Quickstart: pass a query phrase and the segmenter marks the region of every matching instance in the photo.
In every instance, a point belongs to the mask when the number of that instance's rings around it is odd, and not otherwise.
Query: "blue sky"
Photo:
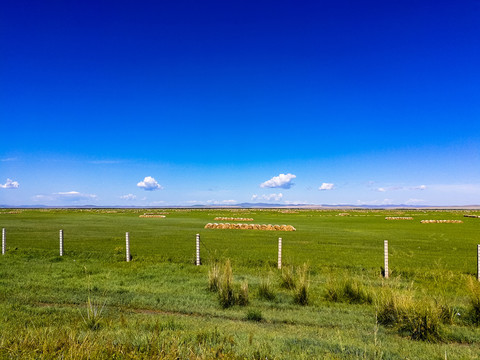
[[[2,139],[0,143],[0,205],[168,205],[227,204],[249,202],[329,204],[364,204],[459,205],[480,204],[480,47],[480,2],[404,1],[304,1],[231,1],[179,1],[171,2],[95,1],[47,2],[18,1],[5,3],[0,14],[0,117]]]

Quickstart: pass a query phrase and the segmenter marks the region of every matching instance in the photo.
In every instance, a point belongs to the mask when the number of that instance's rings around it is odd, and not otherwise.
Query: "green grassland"
[[[348,216],[337,216],[344,211],[237,209],[77,209],[20,210],[4,209],[0,211],[0,227],[7,230],[7,253],[0,257],[0,358],[63,358],[270,359],[480,359],[480,305],[480,287],[476,281],[476,247],[479,242],[480,218],[465,218],[464,214],[480,214],[474,211],[374,210],[350,210]],[[241,284],[248,284],[248,304],[222,307],[218,292],[209,291],[209,274],[216,263],[222,271],[226,259],[231,261],[233,272],[233,292],[239,295]],[[253,218],[255,224],[294,225],[296,232],[248,230],[203,229],[218,216]],[[389,240],[390,279],[382,278],[383,240]],[[308,299],[306,306],[297,302],[304,264],[308,267],[303,283]],[[196,233],[201,235],[202,266],[194,266]],[[283,238],[283,270],[277,270],[277,237]],[[132,262],[125,262],[125,231],[130,233]],[[445,223],[421,224],[421,219],[463,220],[463,224]],[[58,231],[64,229],[64,257],[59,256]],[[167,213],[165,218],[140,218],[145,213]],[[411,216],[415,220],[385,220],[385,216]],[[398,322],[385,320],[385,314],[400,313]],[[296,286],[294,290],[284,285],[289,274]]]

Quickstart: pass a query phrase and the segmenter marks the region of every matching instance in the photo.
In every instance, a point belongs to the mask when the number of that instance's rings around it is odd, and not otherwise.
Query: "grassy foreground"
[[[349,211],[349,216],[338,216],[339,211],[228,210],[224,209],[192,210],[0,210],[0,227],[7,229],[7,253],[0,258],[0,358],[66,358],[267,359],[323,359],[480,359],[480,288],[475,279],[479,218],[463,218],[464,211]],[[254,218],[254,224],[293,224],[297,232],[203,229],[218,216]],[[391,278],[383,279],[381,273],[384,239],[389,240]],[[194,267],[195,233],[201,233],[202,266]],[[278,236],[283,238],[283,271],[276,268]],[[463,224],[420,224],[421,220],[432,219],[464,220]],[[65,256],[58,256],[58,229],[65,233]],[[132,262],[125,262],[125,234],[130,233]],[[234,280],[228,285],[225,263],[229,258]],[[164,218],[139,218],[144,213],[166,213]],[[412,216],[413,220],[385,220],[385,216]],[[226,305],[222,298],[230,293],[234,300]],[[247,302],[237,301],[246,292]]]

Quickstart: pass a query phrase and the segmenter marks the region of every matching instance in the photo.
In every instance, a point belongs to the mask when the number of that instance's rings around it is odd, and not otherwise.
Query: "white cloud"
[[[322,185],[317,189],[320,190],[332,190],[334,188],[334,184],[332,183],[322,183]]]
[[[284,204],[289,205],[306,205],[310,204],[306,201],[301,200],[298,200],[294,201],[284,201]]]
[[[379,192],[393,191],[397,191],[416,190],[424,190],[428,187],[425,185],[420,185],[418,186],[412,186],[408,187],[404,186],[399,186],[381,187],[374,189]]]
[[[206,202],[207,204],[216,205],[230,205],[235,204],[238,202],[235,200],[230,199],[228,200],[224,200],[220,201],[216,200],[207,200]]]
[[[287,174],[280,174],[276,176],[271,179],[266,181],[261,184],[260,183],[260,187],[265,188],[280,188],[289,189],[293,185],[292,180],[297,176],[289,173]]]
[[[416,199],[412,198],[414,199],[410,199],[405,202],[406,205],[418,205],[426,203],[426,201],[422,199]]]
[[[133,200],[137,199],[137,196],[133,194],[129,194],[121,196],[120,197],[121,199],[126,200]]]
[[[480,194],[480,184],[438,184],[434,185],[429,185],[429,189],[436,191],[450,193],[463,193],[472,195],[476,195]]]
[[[3,184],[0,184],[0,188],[9,189],[15,189],[19,188],[19,183],[16,181],[12,181],[11,179],[7,178],[6,183],[2,185]]]
[[[256,194],[253,195],[251,200],[253,201],[257,201],[261,200],[266,201],[279,201],[283,198],[283,194],[281,193],[275,194],[277,193],[275,193],[271,194],[263,195],[259,196]]]
[[[0,159],[1,162],[4,162],[15,161],[18,159],[15,157],[12,157],[8,158],[4,158]]]
[[[144,178],[144,180],[138,183],[137,184],[138,187],[142,188],[147,191],[152,191],[160,189],[164,189],[163,188],[153,177],[149,176],[148,176]]]
[[[392,199],[390,199],[386,198],[388,199],[379,200],[365,201],[357,200],[357,205],[391,205],[392,203]]]
[[[411,190],[425,190],[427,188],[426,185],[421,185],[413,187],[412,186]]]
[[[37,195],[33,198],[37,201],[56,202],[60,201],[67,202],[74,202],[91,201],[97,199],[97,195],[93,194],[86,194],[75,191],[70,191],[68,192],[62,192],[54,193],[50,195]]]
[[[91,194],[85,194],[75,191],[71,191],[69,192],[60,192],[53,194],[53,195],[59,199],[71,201],[76,201],[93,200],[97,198],[97,195]]]

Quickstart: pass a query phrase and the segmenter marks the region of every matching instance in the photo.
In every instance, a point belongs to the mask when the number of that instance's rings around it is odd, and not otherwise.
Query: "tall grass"
[[[282,268],[281,273],[280,285],[282,288],[289,289],[295,289],[297,285],[293,266],[290,266]]]
[[[276,296],[274,291],[273,291],[271,282],[269,277],[265,278],[262,278],[259,286],[258,293],[259,297],[269,301],[271,301],[275,300]]]
[[[298,284],[295,289],[294,298],[294,303],[300,305],[305,306],[309,304],[309,271],[308,266],[305,262],[298,270]]]
[[[231,265],[230,259],[227,259],[221,270],[219,270],[220,276],[218,276],[217,287],[218,297],[220,305],[224,308],[228,308],[235,305],[244,306],[248,305],[249,299],[248,282],[246,281],[242,282],[239,287],[235,287],[234,282],[233,273]],[[210,281],[210,279],[216,278],[212,275],[215,273],[213,270],[209,274],[209,284],[214,283],[214,280]]]
[[[107,301],[102,302],[94,300],[89,296],[86,303],[86,311],[85,315],[81,312],[82,319],[87,329],[92,330],[97,330],[101,328],[102,322],[102,315],[106,302]]]
[[[233,285],[233,271],[232,271],[230,259],[227,259],[223,267],[222,273],[219,279],[218,292],[219,303],[223,308],[227,308],[235,305],[235,297]]]
[[[468,317],[472,324],[479,326],[480,324],[480,284],[471,277],[468,280],[467,285],[470,295],[470,308],[468,313]]]
[[[443,334],[441,326],[441,318],[439,308],[426,301],[414,301],[411,297],[403,295],[390,295],[388,299],[380,304],[378,312],[378,322],[383,325],[391,327],[395,329],[401,334],[408,336],[413,340],[420,340],[430,342],[437,342],[443,340]]]
[[[373,297],[372,293],[365,288],[358,280],[346,279],[339,279],[337,280],[331,280],[327,285],[325,297],[328,301],[337,302],[343,302],[357,304],[371,304],[373,301]]]

